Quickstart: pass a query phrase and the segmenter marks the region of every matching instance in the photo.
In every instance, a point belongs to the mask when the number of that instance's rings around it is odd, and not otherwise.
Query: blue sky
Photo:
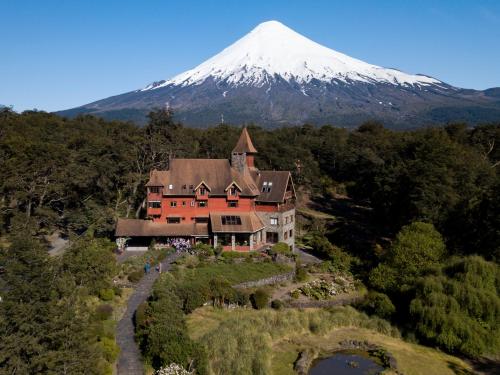
[[[2,41],[0,52],[0,104],[13,105],[17,111],[36,108],[51,111],[69,108],[142,87],[153,81],[167,78],[195,66],[247,33],[260,22],[276,19],[302,34],[326,46],[373,64],[396,68],[411,73],[425,73],[457,86],[478,89],[500,86],[500,0],[447,0],[311,1],[288,0],[216,1],[174,1],[160,0],[126,1],[0,0],[0,34]]]

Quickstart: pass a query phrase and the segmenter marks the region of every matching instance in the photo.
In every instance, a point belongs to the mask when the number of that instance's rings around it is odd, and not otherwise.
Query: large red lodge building
[[[295,203],[295,192],[291,175],[289,171],[261,171],[255,167],[254,157],[257,152],[245,127],[231,155],[231,160],[223,159],[171,159],[167,170],[152,170],[147,185],[147,220],[119,219],[116,228],[116,236],[128,238],[127,249],[147,246],[153,238],[160,242],[178,238],[189,239],[192,244],[199,242],[209,243],[215,247],[221,245],[224,250],[247,251],[256,250],[277,242],[284,242],[293,248],[294,243]]]

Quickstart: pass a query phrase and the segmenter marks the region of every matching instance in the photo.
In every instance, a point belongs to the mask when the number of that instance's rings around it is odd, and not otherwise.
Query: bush
[[[194,255],[188,255],[184,257],[181,262],[183,264],[188,268],[195,268],[199,265],[200,261],[198,257]]]
[[[382,318],[390,318],[395,312],[395,307],[387,295],[382,293],[371,291],[361,303],[360,308],[366,312],[371,315],[376,315]]]
[[[279,255],[277,254],[284,255],[291,255],[291,253],[292,253],[290,248],[289,245],[283,242],[279,242],[277,243],[271,247],[270,251],[270,255]]]
[[[299,298],[301,293],[300,292],[299,290],[295,290],[291,292],[291,297],[295,299],[298,299]]]
[[[106,301],[112,301],[115,295],[113,289],[107,288],[105,289],[101,289],[99,292],[99,296],[101,300]]]
[[[118,356],[119,352],[119,348],[116,343],[114,339],[106,338],[108,337],[103,337],[100,342],[103,352],[104,357],[107,361],[111,363],[115,362]]]
[[[128,280],[133,283],[135,283],[141,280],[144,274],[144,272],[141,268],[141,270],[134,271],[129,274],[128,276]]]
[[[235,289],[234,299],[235,298],[234,302],[238,304],[240,306],[245,306],[249,304],[250,302],[250,296],[247,291]]]
[[[265,308],[268,304],[269,300],[269,296],[267,292],[266,291],[262,289],[257,289],[251,296],[251,300],[252,304],[255,309],[261,309]]]
[[[121,297],[122,295],[122,288],[118,287],[119,286],[114,286],[113,289],[115,295]]]
[[[107,304],[102,304],[97,307],[95,311],[95,315],[96,319],[101,321],[109,319],[112,315],[113,311],[113,307],[111,305]]]
[[[274,309],[279,310],[283,309],[284,305],[284,303],[280,300],[273,300],[271,303],[271,307]]]
[[[215,247],[214,250],[215,255],[218,256],[222,254],[223,252],[223,247],[220,245],[219,245]]]
[[[305,268],[301,267],[296,268],[295,281],[300,282],[306,281],[307,279],[308,274]]]

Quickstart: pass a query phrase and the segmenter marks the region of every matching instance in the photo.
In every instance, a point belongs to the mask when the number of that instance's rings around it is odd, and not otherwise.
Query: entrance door
[[[266,232],[266,242],[269,243],[277,243],[278,241],[278,233],[276,232],[268,232],[270,231]]]

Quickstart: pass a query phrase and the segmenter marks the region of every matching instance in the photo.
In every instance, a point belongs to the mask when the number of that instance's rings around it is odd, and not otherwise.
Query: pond
[[[316,360],[313,364],[308,374],[311,375],[328,375],[332,374],[339,375],[373,375],[381,373],[384,369],[384,368],[375,357],[371,357],[366,351],[340,351],[334,353],[331,357]]]

